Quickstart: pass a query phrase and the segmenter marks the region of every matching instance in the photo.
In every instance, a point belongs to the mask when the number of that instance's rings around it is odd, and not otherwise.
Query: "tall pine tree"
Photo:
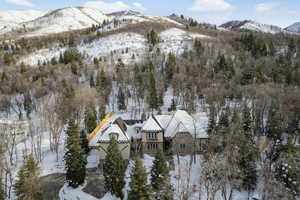
[[[158,98],[156,88],[156,83],[155,78],[152,72],[150,75],[149,93],[149,105],[152,110],[155,109],[155,110],[158,109]]]
[[[85,152],[81,145],[81,138],[80,140],[78,125],[71,119],[68,124],[68,128],[66,132],[67,136],[66,147],[67,150],[64,156],[66,171],[66,180],[71,187],[75,188],[84,183],[85,178],[86,174],[86,164],[87,164]]]
[[[138,157],[137,157],[135,161],[135,166],[131,175],[130,190],[128,194],[128,200],[149,200],[151,199],[150,194],[150,188],[148,184],[147,183],[147,175],[146,170],[143,166],[142,160]]]
[[[85,128],[88,133],[92,133],[92,131],[96,128],[97,124],[97,113],[94,106],[90,106],[85,109],[85,114],[84,118]]]
[[[169,200],[173,199],[172,196],[172,188],[170,182],[170,173],[169,175],[170,170],[165,156],[162,150],[160,149],[159,149],[155,156],[155,158],[153,162],[153,166],[151,170],[151,184],[154,194],[154,199]]]
[[[281,116],[278,111],[277,111],[275,107],[272,107],[269,112],[267,124],[266,129],[267,133],[267,137],[271,139],[276,142],[277,141],[281,141],[281,137],[283,132],[282,124],[282,120]]]
[[[0,177],[0,200],[5,200],[5,194],[2,181],[2,177]]]
[[[41,200],[42,196],[40,190],[39,178],[40,174],[40,169],[38,166],[38,164],[34,159],[32,155],[30,155],[27,159],[24,164],[20,169],[18,173],[17,180],[14,186],[15,191],[17,198],[17,200]]]
[[[214,134],[216,130],[216,126],[215,113],[214,108],[211,108],[209,114],[208,128],[207,131],[208,135],[210,135],[210,136]]]
[[[122,199],[123,198],[123,194],[122,190],[125,184],[124,178],[125,166],[124,161],[122,157],[122,155],[118,147],[117,141],[116,141],[115,137],[112,137],[109,145],[107,149],[107,152],[103,166],[103,171],[105,186],[106,191],[110,192],[117,197],[121,198]]]
[[[121,88],[119,88],[117,99],[118,103],[118,109],[121,110],[126,110],[127,106],[126,108],[125,100],[125,96]]]
[[[88,140],[87,135],[83,129],[80,133],[81,145],[82,149],[84,150],[86,154],[90,151],[89,146],[89,144]]]

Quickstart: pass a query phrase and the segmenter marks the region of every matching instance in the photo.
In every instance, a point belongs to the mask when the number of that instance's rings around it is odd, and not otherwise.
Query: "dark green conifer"
[[[122,190],[125,184],[124,178],[125,174],[124,175],[125,170],[125,166],[123,158],[118,146],[116,139],[113,135],[111,139],[110,143],[107,149],[107,153],[104,162],[103,167],[103,171],[105,186],[106,191],[110,192],[117,197],[122,199],[123,198],[123,194]]]
[[[142,160],[138,157],[137,157],[135,161],[135,166],[131,175],[130,190],[128,194],[128,200],[149,200],[151,199],[150,194],[150,188],[148,184],[147,183],[147,175],[146,170],[143,166]]]
[[[69,120],[67,132],[66,130],[67,137],[66,144],[66,152],[64,156],[66,172],[66,180],[69,185],[70,186],[74,188],[75,188],[84,183],[86,174],[86,163],[87,165],[86,156],[84,150],[81,145],[81,141],[79,133],[78,125],[73,121],[75,120]]]
[[[40,179],[40,167],[39,169],[38,164],[35,160],[31,154],[26,160],[24,164],[20,169],[17,176],[17,180],[14,186],[15,192],[17,199],[18,200],[42,200],[42,196],[40,190],[39,177]]]
[[[162,150],[160,149],[159,149],[155,156],[155,158],[153,162],[153,166],[151,172],[151,184],[153,191],[154,199],[169,200],[173,199],[172,196],[172,188],[170,182],[170,170],[165,156]]]

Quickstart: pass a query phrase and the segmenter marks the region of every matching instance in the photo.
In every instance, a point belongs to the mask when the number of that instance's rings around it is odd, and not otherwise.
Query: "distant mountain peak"
[[[274,25],[264,24],[251,20],[245,20],[241,21],[237,20],[232,20],[234,21],[230,21],[221,25],[220,27],[223,28],[230,30],[242,30],[253,31],[258,32],[275,34],[280,33],[285,33],[286,31],[279,27]]]
[[[300,33],[300,22],[297,22],[291,25],[284,29],[291,32]]]
[[[122,10],[124,11],[119,11],[107,14],[109,16],[116,16],[131,15],[139,15],[143,14],[137,11],[129,10]]]

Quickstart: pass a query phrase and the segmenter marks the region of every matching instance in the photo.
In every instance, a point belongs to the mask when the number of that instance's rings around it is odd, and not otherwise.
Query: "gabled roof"
[[[179,110],[174,113],[174,114],[166,129],[165,130],[165,137],[174,137],[177,132],[188,132],[194,135],[195,129],[196,124],[195,126],[194,120],[191,115],[189,115],[186,111],[180,110]]]
[[[155,115],[155,118],[163,129],[167,129],[165,128],[167,127],[169,123],[172,118],[172,115]]]
[[[155,131],[155,132],[159,131],[163,131],[163,128],[162,128],[157,120],[156,118],[155,120],[155,117],[151,115],[147,121],[145,123],[142,128],[142,131]]]
[[[89,146],[98,146],[99,144],[99,142],[109,142],[110,140],[110,134],[114,133],[118,134],[118,142],[128,142],[131,140],[130,139],[126,132],[120,127],[119,123],[115,123],[115,122],[120,116],[116,114],[111,114],[111,116],[107,118],[106,119],[106,120],[101,122],[99,126],[97,127],[93,133],[93,137],[90,138],[89,142]]]

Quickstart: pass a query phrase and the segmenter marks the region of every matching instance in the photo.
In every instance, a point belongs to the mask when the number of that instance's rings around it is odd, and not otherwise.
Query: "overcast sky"
[[[116,11],[129,9],[138,11],[149,14],[166,16],[175,13],[193,17],[199,21],[220,24],[232,20],[238,20],[251,19],[262,23],[278,25],[278,26],[285,27],[295,22],[300,22],[300,0],[119,0],[50,0],[0,0],[0,10],[30,9],[43,10],[51,10],[64,7],[73,6],[84,6],[97,8],[106,13]]]

